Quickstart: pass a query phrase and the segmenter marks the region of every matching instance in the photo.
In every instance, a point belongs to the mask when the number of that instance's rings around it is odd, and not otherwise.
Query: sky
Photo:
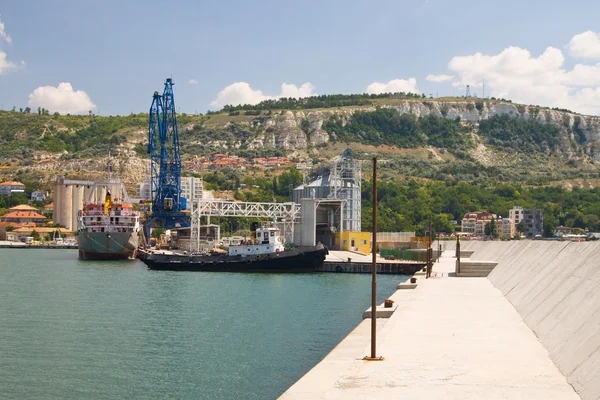
[[[1,0],[0,5],[0,107],[4,110],[42,107],[58,113],[114,115],[148,112],[154,90],[162,91],[165,77],[173,77],[176,106],[180,112],[195,113],[218,109],[226,104],[255,103],[269,98],[337,94],[409,91],[436,96],[464,95],[467,83],[472,93],[482,98],[485,81],[485,97],[500,97],[527,104],[564,108],[585,114],[600,115],[600,1],[541,1],[389,0],[369,1],[337,0],[271,1],[145,0],[54,0]]]

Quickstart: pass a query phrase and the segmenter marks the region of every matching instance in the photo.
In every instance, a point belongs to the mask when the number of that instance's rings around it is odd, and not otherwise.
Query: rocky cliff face
[[[312,147],[327,144],[331,138],[323,128],[324,123],[335,116],[346,123],[356,111],[375,111],[374,106],[294,111],[274,111],[269,115],[232,117],[219,119],[222,123],[213,123],[210,128],[197,129],[198,120],[179,127],[183,156],[232,151],[239,149],[282,149],[290,156],[300,156],[310,152]],[[481,100],[469,102],[447,102],[428,100],[403,100],[393,99],[387,105],[382,103],[381,107],[393,108],[402,114],[409,113],[418,116],[432,115],[450,119],[459,119],[473,124],[476,133],[478,122],[497,115],[512,115],[535,120],[543,124],[553,124],[560,127],[562,142],[558,154],[566,159],[586,158],[590,160],[600,160],[600,117],[584,116],[568,112],[502,102]],[[146,136],[144,129],[127,134],[127,141],[114,148],[114,171],[129,183],[137,182],[149,174],[149,161],[140,157],[133,149],[136,144],[145,142]],[[51,179],[63,175],[73,177],[94,174],[102,175],[107,161],[83,153],[76,155],[65,154],[59,157],[52,156],[58,161],[31,165],[31,169],[44,171]],[[485,146],[480,143],[472,155],[478,160],[478,149]],[[210,122],[208,117],[197,117]]]
[[[382,105],[382,107],[393,108],[401,114],[409,113],[418,116],[426,116],[432,114],[438,117],[453,119],[459,118],[463,121],[475,124],[496,115],[511,115],[535,120],[543,124],[553,124],[560,127],[563,141],[570,143],[575,141],[574,132],[578,131],[585,136],[585,143],[582,149],[587,156],[600,157],[595,150],[600,140],[600,117],[584,116],[568,112],[546,109],[534,106],[527,106],[491,101],[461,102],[419,101],[407,100],[391,104]],[[329,142],[329,135],[323,128],[323,123],[335,115],[346,121],[357,111],[373,111],[376,107],[346,107],[337,109],[288,111],[276,112],[271,116],[258,118],[246,124],[258,128],[262,128],[262,132],[257,133],[248,144],[248,148],[278,148],[293,152],[306,151],[309,147]],[[565,152],[573,151],[573,146],[565,146]]]

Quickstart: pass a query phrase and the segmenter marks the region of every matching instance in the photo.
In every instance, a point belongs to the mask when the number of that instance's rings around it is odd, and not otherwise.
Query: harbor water
[[[102,398],[171,399],[269,399],[277,397],[315,365],[360,322],[362,313],[370,304],[370,275],[325,273],[303,274],[253,274],[149,271],[140,261],[79,261],[76,250],[0,249],[0,397],[4,399],[98,399]],[[402,276],[378,275],[378,297],[380,302],[392,293]]]

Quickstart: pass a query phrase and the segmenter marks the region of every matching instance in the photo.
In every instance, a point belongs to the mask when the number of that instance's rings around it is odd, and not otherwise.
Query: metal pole
[[[377,288],[376,283],[376,268],[377,246],[377,158],[373,157],[373,174],[372,197],[372,201],[373,205],[372,210],[373,230],[372,239],[372,293],[371,334],[371,358],[376,358],[376,292]]]
[[[383,357],[376,357],[376,317],[377,319],[376,310],[377,305],[376,302],[376,282],[377,264],[376,260],[377,254],[377,159],[375,156],[373,159],[372,198],[372,223],[373,227],[372,238],[372,285],[371,292],[372,290],[371,307],[371,353],[370,357],[365,357],[365,360],[374,361],[378,361],[383,360]]]

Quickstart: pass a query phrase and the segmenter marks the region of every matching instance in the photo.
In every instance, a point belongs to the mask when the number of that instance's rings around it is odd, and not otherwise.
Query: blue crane
[[[181,195],[181,164],[175,106],[173,92],[173,83],[171,78],[166,78],[163,94],[154,93],[149,113],[148,146],[148,151],[151,161],[151,175],[150,186],[152,198],[152,205],[151,214],[144,226],[145,237],[149,240],[150,236],[150,230],[155,227],[170,229],[186,228],[190,226],[190,222],[183,212],[185,200]]]

